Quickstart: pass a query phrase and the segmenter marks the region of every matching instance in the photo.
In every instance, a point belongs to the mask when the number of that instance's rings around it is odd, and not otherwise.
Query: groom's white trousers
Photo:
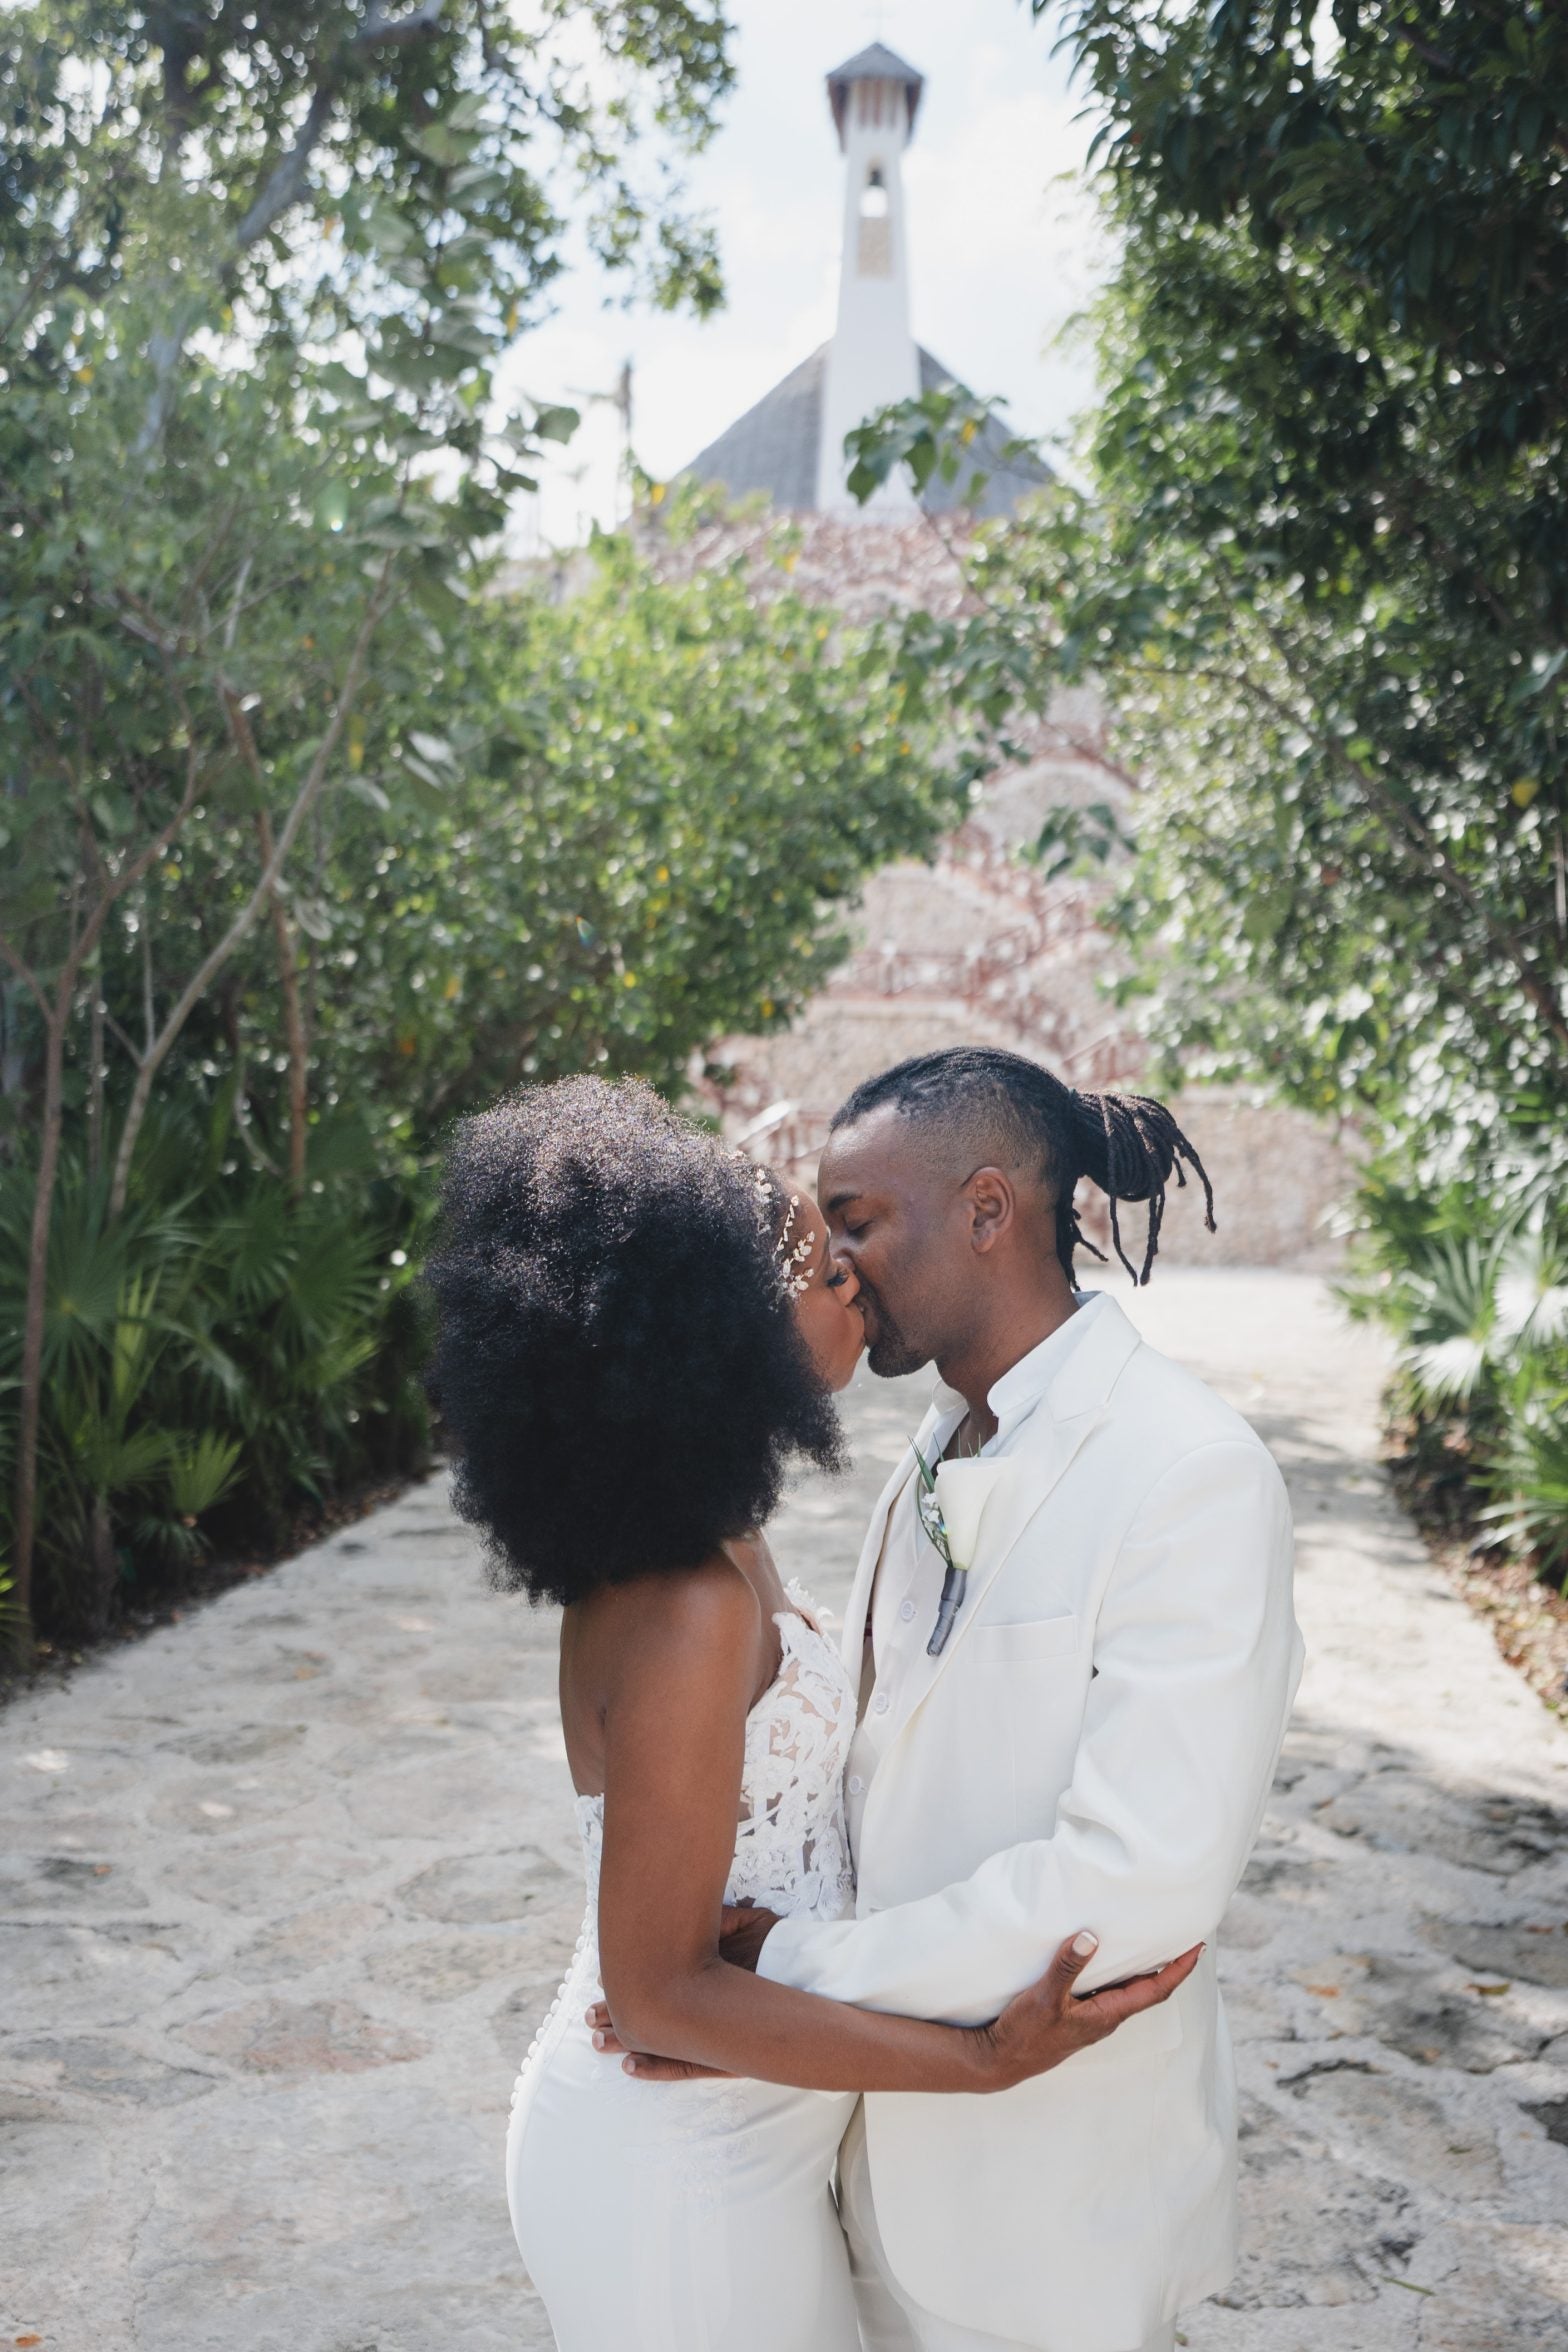
[[[857,2106],[839,2153],[839,2209],[848,2242],[852,2277],[864,2352],[1040,2352],[1037,2345],[1024,2345],[964,2327],[913,2305],[899,2288],[889,2272],[876,2219],[867,2156],[862,2106]],[[1165,2329],[1142,2348],[1128,2347],[1126,2352],[1174,2352],[1174,2329]]]

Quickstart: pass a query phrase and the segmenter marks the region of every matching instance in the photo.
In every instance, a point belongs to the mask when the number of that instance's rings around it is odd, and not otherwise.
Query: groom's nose
[[[835,1288],[842,1302],[847,1304],[852,1302],[860,1289],[860,1280],[856,1264],[851,1251],[836,1240],[830,1243],[829,1253]]]

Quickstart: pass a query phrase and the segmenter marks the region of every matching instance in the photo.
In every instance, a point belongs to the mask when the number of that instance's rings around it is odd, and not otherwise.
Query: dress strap
[[[811,1596],[795,1577],[786,1580],[784,1589],[793,1606],[792,1611],[775,1613],[775,1621],[782,1628],[792,1615],[803,1621],[818,1638],[825,1638],[820,1612]]]

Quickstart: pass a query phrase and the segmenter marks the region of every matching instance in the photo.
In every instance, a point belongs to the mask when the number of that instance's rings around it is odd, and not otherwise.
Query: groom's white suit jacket
[[[969,2328],[1058,2352],[1131,2352],[1185,2305],[1222,2287],[1234,2266],[1236,2127],[1232,2054],[1217,1991],[1212,1938],[1253,1845],[1300,1670],[1301,1647],[1291,1605],[1291,1522],[1281,1474],[1255,1432],[1201,1382],[1143,1343],[1112,1298],[1101,1295],[989,1487],[962,1609],[943,1657],[920,1659],[904,1682],[860,1819],[856,1918],[839,1923],[781,1922],[763,1945],[760,1972],[780,1982],[875,2009],[967,2023],[987,2020],[1041,1971],[1063,1937],[1088,1926],[1102,1938],[1085,1990],[1163,1962],[1205,1938],[1211,1949],[1172,2000],[1041,2078],[993,2097],[881,2094],[866,2097],[867,2142],[877,2219],[893,2274],[914,2303]],[[868,1533],[844,1627],[845,1660],[858,1676],[867,1610],[888,1517],[913,1458],[883,1491]],[[934,1406],[920,1437],[940,1445],[957,1416]]]

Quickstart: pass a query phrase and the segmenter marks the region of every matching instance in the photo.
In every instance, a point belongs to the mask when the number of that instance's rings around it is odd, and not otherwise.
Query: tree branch
[[[245,940],[276,888],[298,834],[321,789],[364,678],[371,641],[390,604],[395,555],[390,551],[384,560],[346,666],[329,723],[255,887],[222,936],[202,960],[171,1009],[138,1070],[121,1131],[109,1201],[110,1217],[117,1217],[124,1209],[133,1155],[157,1071],[213,979]]]
[[[443,0],[423,0],[407,16],[393,19],[378,7],[332,59],[323,62],[303,119],[289,148],[277,159],[237,227],[221,268],[228,272],[305,194],[311,160],[325,133],[342,90],[347,64],[380,49],[405,47],[433,32],[441,17]],[[137,455],[144,457],[160,442],[172,409],[177,372],[196,314],[189,305],[176,305],[169,326],[148,344],[155,385],[136,444]]]
[[[120,1043],[134,1065],[140,1065],[141,1053],[116,1017],[106,1009],[105,1016],[107,1029]]]
[[[304,1189],[308,1119],[309,1043],[301,993],[297,947],[281,887],[275,882],[267,895],[282,993],[288,1066],[290,1124],[289,1179],[291,1191],[297,1198]],[[265,805],[265,773],[244,700],[220,674],[219,691],[232,738],[257,791],[256,831],[264,869],[275,859],[276,847],[270,813]]]
[[[376,9],[350,44],[351,49],[357,52],[377,47],[403,47],[433,31],[443,12],[444,0],[423,0],[421,4],[403,18],[390,18],[383,9]]]
[[[50,1012],[49,1002],[41,985],[30,966],[4,935],[0,933],[0,956],[28,989],[46,1020]]]
[[[195,803],[201,770],[194,742],[188,750],[186,779],[180,802],[161,830],[116,875],[107,878],[102,892],[72,943],[57,976],[56,1003],[63,1001],[74,989],[83,964],[97,942],[113,907],[135,885],[174,841]],[[45,991],[15,948],[0,934],[0,954],[31,989],[47,1019],[53,1016]]]
[[[405,47],[433,32],[442,14],[445,0],[424,0],[405,17],[391,18],[381,8],[374,9],[358,33],[349,40],[339,58],[325,65],[313,92],[306,115],[290,148],[279,158],[235,233],[234,259],[250,249],[303,194],[311,158],[324,133],[343,83],[342,59],[363,56],[376,49]]]
[[[303,192],[311,158],[329,121],[339,90],[338,76],[329,72],[315,88],[305,118],[290,149],[279,159],[235,232],[234,255],[236,259],[266,234],[278,218],[295,203]]]

